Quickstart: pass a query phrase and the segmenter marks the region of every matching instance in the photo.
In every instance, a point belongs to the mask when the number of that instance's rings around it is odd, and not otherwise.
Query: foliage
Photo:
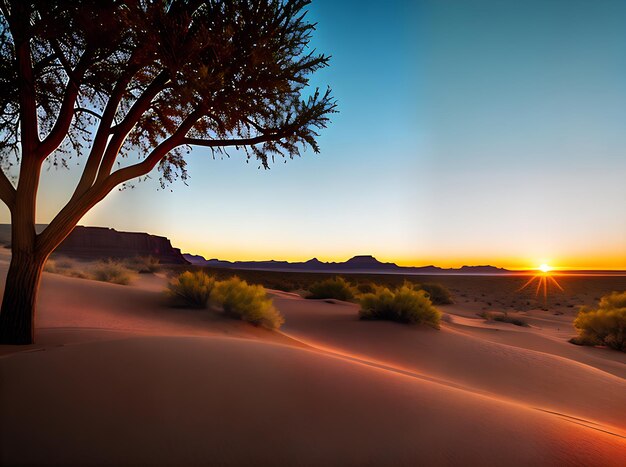
[[[376,289],[376,285],[369,281],[363,281],[365,282],[360,282],[356,285],[356,289],[358,294],[373,293]]]
[[[314,283],[309,287],[310,295],[306,298],[315,299],[335,299],[345,301],[351,300],[355,295],[352,286],[343,278],[338,276],[338,277],[331,278]]]
[[[268,297],[264,287],[257,285],[250,285],[237,277],[234,277],[225,281],[217,282],[211,294],[211,300],[215,303],[221,305],[225,314],[232,317],[271,329],[278,329],[284,322],[283,318],[273,305],[272,300]]]
[[[452,297],[450,291],[444,286],[440,284],[436,283],[423,283],[416,286],[417,288],[425,291],[428,295],[432,303],[436,305],[445,305],[453,303]]]
[[[361,319],[374,320],[389,320],[411,324],[426,324],[439,329],[441,314],[432,304],[425,291],[421,290],[416,290],[408,284],[406,284],[393,291],[385,287],[378,287],[374,293],[366,294],[360,297],[360,302],[361,308],[359,315]]]
[[[171,280],[168,286],[168,294],[175,306],[185,306],[197,308],[207,308],[209,299],[216,282],[214,278],[201,271],[186,271]]]
[[[56,167],[82,166],[82,173],[67,203],[39,235],[17,235],[12,238],[12,250],[30,253],[13,257],[5,289],[0,320],[0,342],[31,343],[37,280],[19,287],[19,278],[40,258],[45,258],[63,241],[83,216],[117,187],[123,188],[145,179],[156,167],[160,172],[161,186],[187,176],[186,154],[194,147],[208,147],[212,155],[227,156],[226,148],[242,149],[247,162],[258,162],[258,167],[268,168],[276,157],[295,158],[308,148],[319,153],[318,134],[326,126],[337,105],[330,91],[309,87],[312,74],[328,65],[330,59],[309,46],[315,26],[306,15],[307,0],[173,0],[161,1],[73,0],[0,1],[0,198],[12,212],[12,220],[24,232],[35,230],[35,200],[43,163]],[[97,275],[108,280],[118,276],[105,272],[114,268],[109,263]],[[70,159],[85,156],[82,165]]]
[[[518,326],[523,327],[529,327],[529,324],[523,319],[510,316],[507,312],[500,313],[488,312],[484,312],[477,314],[488,321],[494,321],[508,323]]]
[[[578,332],[578,336],[571,341],[574,343],[584,345],[604,345],[613,349],[624,351],[626,352],[626,291],[620,293],[614,292],[601,298],[597,308],[587,307],[582,306],[574,322],[574,325]]]
[[[157,272],[161,269],[161,266],[158,258],[151,256],[138,256],[124,260],[127,267],[141,274],[145,274]]]
[[[114,260],[104,260],[96,263],[89,269],[89,276],[95,280],[123,285],[128,285],[134,276],[134,272],[128,269],[122,262]]]

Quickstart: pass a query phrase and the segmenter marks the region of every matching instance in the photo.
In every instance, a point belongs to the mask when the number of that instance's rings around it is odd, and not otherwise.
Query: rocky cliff
[[[182,256],[180,249],[172,247],[170,240],[164,237],[137,232],[120,232],[110,228],[77,226],[74,230],[55,251],[57,253],[83,259],[110,258],[124,258],[138,256],[152,256],[158,258],[162,264],[188,264],[187,260]]]

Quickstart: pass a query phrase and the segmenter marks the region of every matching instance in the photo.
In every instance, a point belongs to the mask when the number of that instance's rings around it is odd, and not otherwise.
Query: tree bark
[[[44,262],[34,254],[14,251],[12,256],[5,287],[0,315],[0,344],[32,344],[34,340],[34,315],[39,284]]]

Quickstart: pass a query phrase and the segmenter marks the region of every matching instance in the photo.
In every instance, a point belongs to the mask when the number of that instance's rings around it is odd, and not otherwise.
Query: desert
[[[557,314],[536,310],[526,313],[530,328],[487,321],[476,315],[474,302],[441,306],[449,317],[439,330],[387,322],[357,320],[357,304],[331,300],[307,300],[294,293],[272,291],[274,304],[286,319],[281,331],[271,331],[200,310],[169,308],[164,298],[165,272],[140,276],[128,287],[47,273],[42,282],[36,344],[24,347],[2,346],[0,362],[1,458],[2,464],[86,464],[373,465],[457,464],[486,465],[621,465],[626,453],[626,427],[621,407],[626,406],[626,354],[606,349],[574,346],[565,339],[573,334],[571,313]],[[475,284],[465,288],[465,296],[477,292]],[[456,277],[457,289],[469,280]],[[609,278],[608,287],[626,278]],[[5,273],[8,259],[5,252],[1,269]],[[590,288],[603,288],[598,280]]]

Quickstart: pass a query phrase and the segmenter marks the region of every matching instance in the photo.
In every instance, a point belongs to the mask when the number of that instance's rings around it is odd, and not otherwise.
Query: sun
[[[550,265],[543,263],[545,264],[541,264],[538,269],[544,273],[547,273],[553,269],[549,266]]]

